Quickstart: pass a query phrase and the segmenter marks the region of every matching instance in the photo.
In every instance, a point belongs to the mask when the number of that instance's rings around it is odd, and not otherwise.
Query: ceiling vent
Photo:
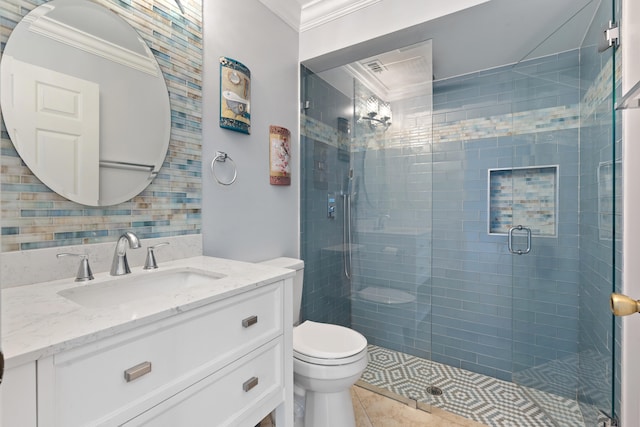
[[[370,61],[365,64],[367,68],[371,71],[375,73],[381,73],[386,70],[386,67],[377,59]]]

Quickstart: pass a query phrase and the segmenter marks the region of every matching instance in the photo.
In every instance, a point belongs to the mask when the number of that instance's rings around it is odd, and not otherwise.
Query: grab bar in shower
[[[531,233],[531,229],[523,226],[519,225],[510,228],[508,232],[508,249],[510,253],[519,255],[528,254],[531,250],[531,239],[532,235]],[[527,234],[527,246],[524,251],[520,249],[516,250],[513,249],[513,234],[514,230],[524,230]]]

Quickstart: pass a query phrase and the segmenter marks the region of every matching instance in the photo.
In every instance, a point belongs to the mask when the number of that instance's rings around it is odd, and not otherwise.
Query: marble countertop
[[[162,263],[158,270],[146,271],[140,267],[132,268],[132,274],[116,277],[110,276],[108,272],[95,274],[95,279],[88,282],[75,282],[73,277],[60,280],[10,288],[2,289],[2,348],[8,368],[16,366],[97,340],[102,339],[189,310],[194,309],[231,296],[296,275],[294,271],[271,266],[202,256]],[[58,293],[71,288],[91,286],[124,278],[128,280],[160,273],[168,269],[190,268],[225,275],[206,285],[191,287],[187,291],[158,293],[138,302],[134,310],[129,306],[86,307],[62,296]]]

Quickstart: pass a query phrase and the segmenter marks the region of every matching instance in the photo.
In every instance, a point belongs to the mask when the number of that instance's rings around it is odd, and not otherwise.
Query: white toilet
[[[293,297],[293,318],[294,322],[293,339],[294,367],[294,382],[296,397],[304,395],[304,427],[325,427],[329,426],[356,427],[350,391],[351,386],[359,379],[367,364],[367,342],[365,337],[356,331],[337,325],[307,321],[299,325],[303,281],[304,261],[291,258],[277,258],[262,263],[274,266],[295,270]]]

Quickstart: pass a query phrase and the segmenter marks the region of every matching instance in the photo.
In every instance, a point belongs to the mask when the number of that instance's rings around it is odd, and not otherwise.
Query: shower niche
[[[558,165],[540,166],[502,169],[488,169],[488,209],[489,213],[488,232],[493,235],[506,235],[511,227],[519,225],[525,225],[531,229],[531,233],[536,236],[553,237],[557,236]]]

